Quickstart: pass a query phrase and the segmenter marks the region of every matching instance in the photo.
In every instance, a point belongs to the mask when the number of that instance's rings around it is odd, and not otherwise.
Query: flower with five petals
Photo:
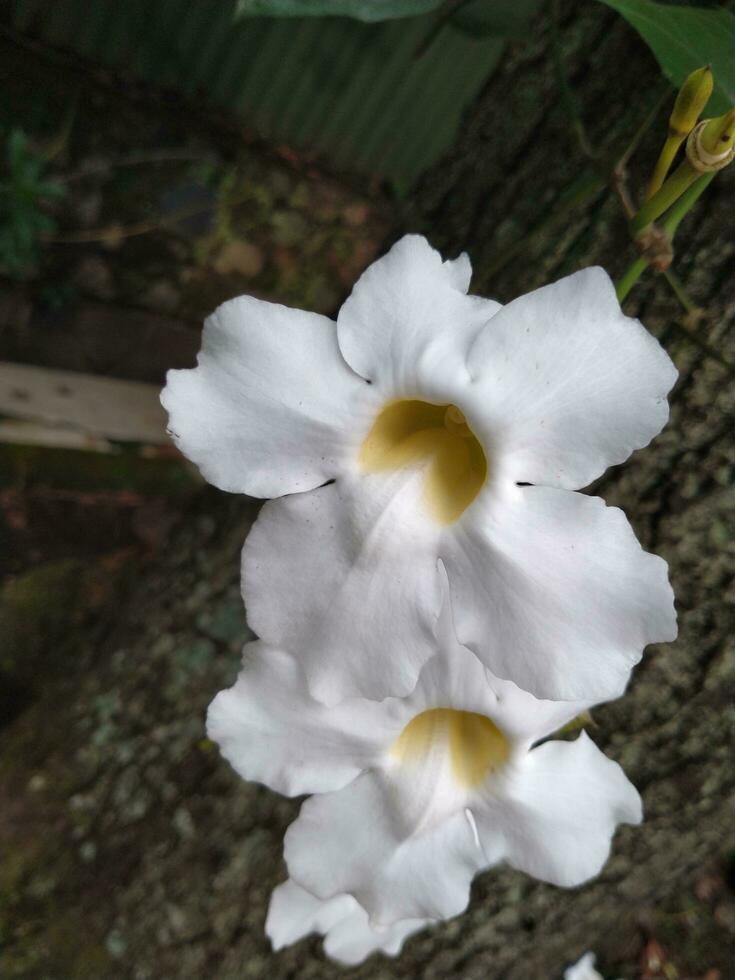
[[[504,305],[467,294],[471,271],[467,256],[446,262],[419,236],[406,236],[362,275],[336,320],[244,297],[224,304],[206,323],[197,369],[171,372],[162,397],[174,439],[210,482],[223,489],[276,499],[266,503],[242,553],[249,622],[261,639],[298,652],[312,693],[327,704],[347,696],[377,698],[408,694],[430,655],[441,600],[440,565],[447,571],[457,637],[488,669],[540,698],[605,700],[620,694],[646,643],[673,639],[677,629],[665,561],[642,550],[622,512],[576,491],[650,441],[665,423],[676,370],[659,344],[638,322],[623,315],[606,272],[589,268]]]
[[[438,920],[458,914],[466,907],[473,874],[503,861],[546,882],[574,887],[598,873],[607,858],[616,825],[641,821],[641,800],[617,763],[607,758],[583,732],[575,741],[541,741],[590,705],[537,700],[511,683],[492,677],[475,656],[457,643],[446,600],[438,622],[435,653],[421,670],[415,690],[405,698],[389,698],[381,702],[352,697],[330,707],[310,696],[299,661],[290,654],[257,641],[245,648],[244,667],[235,685],[216,696],[208,711],[208,733],[239,774],[288,795],[312,794],[285,836],[285,856],[291,880],[322,901],[349,894],[367,914],[370,926],[381,930],[407,920]]]

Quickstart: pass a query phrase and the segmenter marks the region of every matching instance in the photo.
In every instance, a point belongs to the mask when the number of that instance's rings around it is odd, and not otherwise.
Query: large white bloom
[[[404,920],[382,929],[370,925],[367,914],[351,895],[339,895],[327,900],[319,899],[289,879],[274,890],[266,919],[266,932],[276,951],[312,933],[324,935],[324,951],[332,958],[348,965],[360,963],[373,952],[379,951],[393,957],[400,952],[406,939],[427,924],[427,920]]]
[[[437,652],[422,669],[412,694],[379,702],[356,698],[329,707],[309,695],[300,663],[291,654],[258,641],[245,648],[244,667],[234,687],[217,695],[208,712],[208,733],[241,776],[262,782],[287,796],[312,793],[285,837],[285,856],[291,878],[321,900],[350,894],[368,914],[371,927],[386,927],[403,920],[440,919],[460,913],[467,904],[472,876],[501,860],[544,881],[573,887],[596,874],[606,860],[616,824],[641,820],[640,798],[618,765],[604,756],[584,732],[576,740],[536,743],[569,721],[585,704],[538,701],[511,683],[492,677],[472,653],[457,644],[446,602],[438,626]]]
[[[409,693],[430,653],[440,602],[439,561],[448,572],[457,636],[496,674],[545,699],[609,698],[620,693],[645,644],[675,637],[673,599],[663,560],[642,551],[622,512],[575,491],[649,441],[667,421],[666,394],[677,376],[671,360],[638,321],[623,316],[606,272],[592,267],[505,305],[467,295],[471,269],[466,255],[445,263],[422,237],[405,237],[362,275],[337,321],[244,297],[225,304],[207,321],[197,369],[171,372],[162,398],[176,443],[212,483],[225,490],[281,499],[266,503],[244,549],[244,580],[251,625],[264,640],[299,651],[313,693],[328,704],[348,695],[376,697]]]

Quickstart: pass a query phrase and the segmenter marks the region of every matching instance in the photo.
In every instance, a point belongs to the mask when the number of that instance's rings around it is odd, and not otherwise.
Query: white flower
[[[361,962],[372,953],[378,951],[391,956],[397,955],[408,937],[426,925],[427,920],[405,920],[383,929],[374,928],[369,923],[367,914],[352,896],[340,895],[325,901],[317,898],[290,880],[274,889],[266,921],[266,932],[276,951],[312,933],[324,935],[324,949],[328,956],[347,965],[354,965]]]
[[[604,980],[595,968],[596,957],[593,952],[588,952],[582,956],[578,962],[565,970],[564,975],[564,980]]]
[[[596,957],[594,953],[588,952],[582,956],[578,962],[565,970],[564,975],[564,980],[605,980],[595,968]]]
[[[501,306],[466,294],[471,272],[467,256],[445,263],[422,237],[408,236],[362,274],[337,321],[244,297],[223,305],[207,322],[197,369],[171,372],[162,398],[176,443],[212,483],[226,490],[282,499],[266,503],[243,551],[244,582],[251,625],[263,639],[300,653],[312,692],[328,704],[348,695],[378,698],[409,693],[431,651],[440,601],[438,563],[448,571],[457,636],[496,674],[543,698],[604,700],[620,693],[645,644],[675,637],[675,613],[664,561],[642,551],[622,512],[575,491],[650,441],[667,419],[666,395],[677,373],[657,341],[636,321],[623,316],[608,276],[599,268],[588,269]]]
[[[288,796],[313,793],[286,834],[285,856],[291,878],[321,900],[350,894],[368,914],[371,927],[385,927],[406,919],[440,919],[459,914],[467,904],[471,879],[477,871],[503,861],[542,880],[573,887],[598,873],[607,858],[616,824],[641,820],[640,798],[617,764],[606,758],[583,732],[576,741],[539,741],[566,723],[586,705],[564,702],[540,702],[511,683],[493,678],[471,653],[457,644],[446,602],[438,626],[438,651],[421,670],[416,688],[408,697],[377,702],[355,697],[329,707],[309,695],[300,662],[288,653],[258,641],[246,647],[244,667],[234,687],[217,695],[208,712],[208,734],[243,778],[257,780]]]

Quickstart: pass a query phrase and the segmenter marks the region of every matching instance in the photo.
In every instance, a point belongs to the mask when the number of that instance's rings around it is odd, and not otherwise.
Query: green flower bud
[[[670,132],[685,138],[695,126],[713,91],[713,76],[711,67],[708,65],[691,73],[684,82],[677,96],[669,121]]]
[[[677,96],[669,121],[669,133],[654,170],[645,195],[645,200],[649,200],[656,194],[663,184],[679,149],[684,140],[693,129],[713,90],[713,74],[709,65],[692,72],[684,82]]]
[[[729,164],[735,156],[735,107],[720,117],[700,122],[690,134],[687,143],[686,153],[688,162],[699,174],[720,170]]]

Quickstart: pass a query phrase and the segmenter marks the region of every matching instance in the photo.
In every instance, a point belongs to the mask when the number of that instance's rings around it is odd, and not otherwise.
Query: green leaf
[[[471,36],[503,36],[520,38],[527,36],[531,20],[541,6],[542,0],[470,0],[461,5],[451,17],[449,23],[454,27]]]
[[[9,135],[7,147],[8,153],[8,159],[11,172],[15,173],[21,171],[28,153],[28,143],[25,134],[20,129],[13,129]]]
[[[678,88],[693,70],[707,64],[712,66],[716,88],[706,110],[707,116],[721,115],[735,104],[735,15],[727,9],[671,5],[650,0],[600,0],[622,15],[638,32],[653,51],[666,77]]]
[[[320,16],[345,16],[368,22],[419,15],[436,9],[444,0],[238,0],[235,10],[235,19],[254,16],[291,17]]]

